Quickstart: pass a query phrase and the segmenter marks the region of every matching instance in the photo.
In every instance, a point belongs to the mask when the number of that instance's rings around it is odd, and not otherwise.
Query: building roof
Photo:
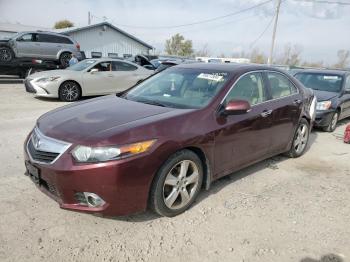
[[[46,31],[52,31],[52,29],[48,28],[41,27],[35,26],[25,25],[18,23],[14,24],[10,23],[0,23],[0,31],[7,32],[15,33],[25,31],[35,31],[39,30]]]
[[[80,31],[85,30],[96,27],[103,26],[108,26],[113,29],[124,35],[149,48],[149,49],[153,49],[153,47],[152,46],[137,38],[120,29],[112,24],[108,22],[102,22],[100,23],[94,24],[86,26],[78,27],[74,27],[59,29],[55,29],[54,31],[59,33],[66,34],[72,33]]]

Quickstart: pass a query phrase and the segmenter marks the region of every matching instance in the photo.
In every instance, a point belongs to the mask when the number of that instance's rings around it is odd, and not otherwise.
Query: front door
[[[24,34],[16,39],[15,42],[15,52],[17,57],[21,57],[40,58],[41,56],[41,48],[40,43],[38,43],[36,38],[36,34],[30,33],[26,33],[28,34]]]
[[[240,78],[227,95],[223,103],[224,106],[229,100],[245,100],[250,103],[251,109],[248,113],[240,115],[233,115],[225,117],[217,117],[217,128],[215,134],[215,148],[214,152],[215,166],[215,173],[221,176],[228,174],[249,164],[260,160],[266,158],[271,144],[272,137],[271,133],[272,119],[270,104],[264,83],[262,73],[256,72],[247,74]]]
[[[287,147],[292,140],[298,124],[302,109],[303,102],[303,98],[297,87],[283,74],[278,72],[267,71],[266,74],[272,100],[271,101],[272,118],[273,122],[271,132],[273,134],[273,138],[271,146],[271,153],[278,153],[288,149]]]
[[[343,105],[342,108],[342,112],[343,110],[341,117],[342,118],[350,117],[350,76],[347,76],[346,80],[345,81],[345,85],[343,94],[341,98],[340,98]]]

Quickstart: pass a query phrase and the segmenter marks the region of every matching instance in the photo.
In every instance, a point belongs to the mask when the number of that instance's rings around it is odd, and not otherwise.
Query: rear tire
[[[339,113],[338,111],[334,113],[332,117],[331,121],[328,126],[324,127],[323,130],[327,132],[334,132],[336,128],[339,117]]]
[[[78,83],[77,83],[73,81],[64,81],[59,88],[59,98],[61,101],[70,102],[77,101],[81,96],[81,89]]]
[[[182,150],[173,155],[162,165],[153,181],[150,194],[150,208],[161,216],[173,217],[183,212],[190,207],[195,200],[199,193],[202,185],[203,175],[203,170],[202,163],[198,156],[193,152],[189,150]]]
[[[288,156],[292,158],[296,158],[299,157],[305,153],[308,144],[310,131],[310,126],[307,120],[303,118],[302,118],[294,135],[292,145],[290,149],[286,154]]]
[[[64,68],[68,67],[69,65],[69,61],[71,58],[71,53],[67,52],[63,52],[60,56],[59,61],[60,65]]]
[[[0,48],[0,62],[9,62],[13,60],[15,56],[14,53],[10,47],[2,46]]]

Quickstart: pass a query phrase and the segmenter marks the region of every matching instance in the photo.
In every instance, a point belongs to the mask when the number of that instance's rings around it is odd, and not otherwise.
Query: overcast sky
[[[272,24],[263,36],[253,45],[254,41],[258,38],[271,21],[274,8],[274,1],[263,5],[258,8],[236,15],[197,25],[174,28],[154,28],[157,27],[178,25],[200,21],[221,16],[251,7],[267,0],[155,0],[151,1],[141,0],[65,0],[61,1],[49,0],[0,0],[0,22],[17,23],[36,26],[52,27],[56,20],[68,19],[78,26],[88,25],[88,10],[93,14],[92,23],[98,23],[105,19],[153,46],[159,51],[163,50],[165,40],[175,33],[181,33],[187,38],[192,40],[195,49],[200,49],[207,44],[212,56],[223,54],[228,56],[235,52],[248,51],[256,47],[268,54],[271,41]],[[335,63],[338,49],[350,49],[350,6],[335,4],[325,4],[313,2],[303,2],[292,0],[283,0],[281,7],[280,18],[277,31],[276,48],[276,53],[280,53],[286,43],[297,44],[302,47],[302,55],[305,59],[315,61],[323,60],[329,63]],[[337,1],[350,3],[350,0],[339,0]],[[329,0],[329,2],[336,2],[336,0]]]

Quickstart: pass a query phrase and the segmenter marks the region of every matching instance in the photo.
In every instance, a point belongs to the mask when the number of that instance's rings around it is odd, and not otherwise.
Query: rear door
[[[54,35],[42,33],[38,33],[37,36],[37,42],[40,43],[41,49],[41,56],[44,58],[55,59],[59,48],[60,43],[57,43],[57,37]]]
[[[37,58],[41,57],[41,50],[40,43],[37,42],[37,34],[33,33],[26,33],[16,39],[15,44],[15,53],[16,53],[18,57],[26,57]]]
[[[298,89],[287,76],[282,73],[274,71],[266,71],[265,74],[269,89],[270,94],[272,99],[271,102],[272,117],[273,121],[271,132],[273,136],[271,147],[271,153],[277,153],[287,149],[287,147],[292,140],[297,126],[299,122],[303,104],[303,97]]]
[[[123,91],[134,85],[139,81],[147,77],[147,76],[142,73],[143,71],[136,66],[126,62],[120,61],[113,61],[112,64],[113,73],[115,80],[114,92],[118,92]]]
[[[240,115],[232,115],[224,118],[220,117],[217,120],[217,128],[215,136],[215,151],[214,155],[215,161],[215,173],[219,173],[219,176],[223,176],[243,167],[266,157],[270,148],[272,137],[270,130],[272,125],[272,119],[269,99],[263,79],[262,72],[251,72],[241,77],[231,89],[224,100],[223,105],[232,100],[247,100],[251,105],[251,109],[248,113]]]

